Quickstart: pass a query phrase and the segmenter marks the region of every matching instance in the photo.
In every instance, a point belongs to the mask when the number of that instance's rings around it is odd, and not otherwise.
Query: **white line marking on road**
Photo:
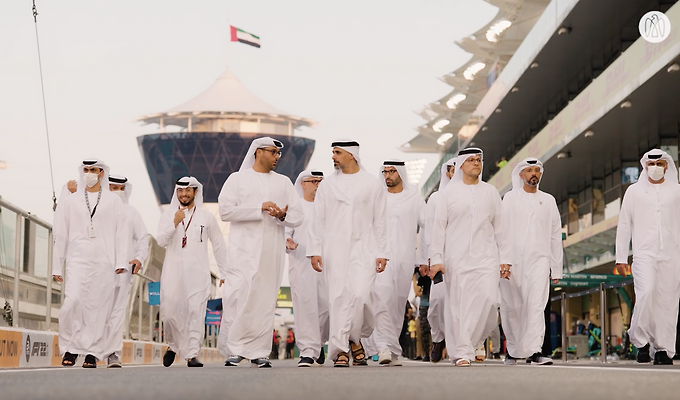
[[[57,366],[53,367],[34,368],[4,369],[0,369],[0,373],[10,373],[27,372],[50,371],[68,371],[66,370],[75,371],[79,371],[84,369],[80,366],[70,367],[62,367]],[[125,365],[124,368],[130,368],[153,367],[162,367],[162,365]],[[97,369],[109,369],[104,366],[98,366]]]

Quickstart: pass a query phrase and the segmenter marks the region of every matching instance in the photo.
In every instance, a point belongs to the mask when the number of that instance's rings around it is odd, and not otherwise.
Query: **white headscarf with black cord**
[[[451,179],[451,182],[455,182],[462,181],[463,177],[463,172],[459,171],[467,159],[474,156],[480,155],[482,160],[481,164],[481,168],[483,172],[483,151],[478,148],[467,148],[460,151],[459,152],[455,162],[456,167],[456,171]],[[481,173],[480,174],[479,179],[482,180]]]
[[[196,188],[196,191],[194,199],[194,204],[197,208],[201,208],[203,204],[203,185],[194,177],[188,176],[190,177],[183,177],[177,180],[170,205],[170,209],[180,209],[181,204],[178,198],[177,191],[178,188],[192,187]]]
[[[447,171],[449,166],[454,167],[454,172],[455,174],[455,169],[457,157],[455,157],[450,159],[441,165],[440,172],[440,178],[439,189],[437,190],[443,190],[450,181],[451,180],[447,175]]]
[[[647,161],[662,159],[667,162],[668,168],[665,172],[663,185],[673,185],[678,184],[678,172],[674,161],[670,155],[664,151],[659,149],[652,149],[644,154],[640,161],[642,168],[638,181],[639,182],[650,184],[647,169]]]
[[[253,140],[243,161],[239,169],[241,171],[248,169],[252,169],[254,165],[255,161],[255,153],[257,149],[269,147],[275,147],[280,150],[283,149],[284,145],[281,141],[274,139],[270,137],[262,137]]]
[[[331,147],[334,148],[339,148],[348,152],[353,156],[357,163],[360,169],[365,169],[361,162],[360,156],[359,151],[360,153],[360,146],[358,142],[347,139],[343,139],[338,141],[332,142]]]
[[[305,195],[301,184],[303,181],[305,179],[313,177],[320,178],[324,179],[324,175],[323,171],[317,170],[313,170],[309,169],[301,172],[298,176],[295,182],[295,189],[298,194],[301,198]]]
[[[123,185],[125,189],[124,192],[125,196],[121,198],[125,204],[129,204],[129,201],[133,187],[129,182],[127,178],[123,176],[111,175],[108,179],[109,184]]]
[[[388,187],[387,186],[383,172],[386,167],[394,167],[399,175],[402,181],[403,189],[408,190],[412,188],[411,184],[408,181],[407,171],[405,166],[405,162],[401,160],[385,160],[380,168],[380,172],[379,176],[381,176],[381,181],[384,187]]]
[[[535,157],[529,157],[517,164],[513,170],[511,180],[512,178],[512,182],[513,190],[523,190],[524,186],[524,182],[520,176],[519,177],[520,172],[529,167],[535,166],[539,166],[542,175],[544,171],[543,163]],[[540,185],[540,178],[539,183]]]

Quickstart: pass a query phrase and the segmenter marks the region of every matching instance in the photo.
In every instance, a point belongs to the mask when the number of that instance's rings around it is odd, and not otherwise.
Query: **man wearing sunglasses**
[[[303,224],[295,228],[286,228],[286,247],[289,258],[289,275],[294,313],[295,332],[297,345],[300,351],[300,360],[297,367],[312,367],[315,362],[320,365],[325,361],[324,343],[328,340],[329,332],[328,301],[326,281],[323,274],[319,274],[310,268],[309,261],[306,255],[310,223],[314,220],[314,202],[317,190],[324,176],[322,171],[312,170],[305,170],[298,175],[295,184],[295,189],[301,198],[300,202],[305,216]]]
[[[379,365],[401,366],[399,356],[403,353],[398,339],[403,325],[404,306],[408,300],[415,265],[427,270],[427,249],[422,240],[417,247],[417,237],[418,227],[424,227],[426,218],[425,203],[416,189],[408,181],[405,162],[400,160],[386,160],[381,167],[382,182],[386,192],[387,206],[388,228],[391,252],[391,266],[384,273],[377,275],[373,290],[375,329],[366,342],[369,355],[379,354]]]
[[[282,142],[269,137],[254,139],[238,172],[232,173],[225,182],[218,199],[221,220],[230,223],[227,256],[227,273],[223,293],[223,314],[218,345],[219,350],[227,359],[224,366],[236,366],[251,359],[251,367],[262,368],[272,367],[268,357],[271,351],[271,333],[274,327],[276,301],[285,263],[285,227],[293,228],[302,224],[304,217],[299,198],[289,178],[274,171],[281,155]]]

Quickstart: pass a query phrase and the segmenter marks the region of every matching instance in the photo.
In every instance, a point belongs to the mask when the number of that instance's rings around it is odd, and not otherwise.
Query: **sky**
[[[191,0],[142,0],[56,1],[36,0],[53,174],[57,196],[66,180],[77,179],[77,168],[84,158],[103,159],[115,174],[127,176],[134,187],[130,203],[139,210],[150,233],[155,234],[160,211],[135,137],[158,131],[155,125],[143,126],[133,121],[136,117],[166,110],[189,100],[211,85],[228,65],[245,86],[264,101],[291,114],[319,121],[318,127],[301,129],[298,135],[316,139],[316,150],[308,167],[332,171],[330,142],[341,137],[360,140],[362,163],[375,175],[383,159],[428,159],[422,181],[428,177],[439,158],[437,154],[405,154],[396,148],[416,135],[415,127],[425,122],[413,112],[449,93],[453,88],[437,79],[463,65],[471,56],[456,46],[453,41],[469,35],[488,23],[496,14],[498,9],[481,0],[347,0],[340,2],[312,0]],[[52,188],[41,93],[35,28],[29,0],[0,2],[0,159],[9,165],[0,171],[0,196],[50,223],[52,219]],[[229,41],[229,24],[261,37],[261,49]]]

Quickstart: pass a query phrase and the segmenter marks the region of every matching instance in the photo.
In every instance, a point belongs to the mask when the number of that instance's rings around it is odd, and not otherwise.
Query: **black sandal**
[[[360,341],[358,344],[359,348],[355,350],[352,346],[356,344],[350,340],[350,348],[352,355],[353,361],[353,365],[358,366],[364,366],[368,365],[367,357],[366,356],[365,351]]]
[[[96,357],[90,354],[88,354],[85,358],[85,359],[82,365],[83,368],[96,368],[97,366],[97,361]]]
[[[76,361],[78,355],[67,352],[63,356],[61,365],[63,366],[70,367],[74,365]]]
[[[334,367],[349,367],[349,354],[345,352],[340,352],[342,353],[339,353],[335,361],[334,362]]]

